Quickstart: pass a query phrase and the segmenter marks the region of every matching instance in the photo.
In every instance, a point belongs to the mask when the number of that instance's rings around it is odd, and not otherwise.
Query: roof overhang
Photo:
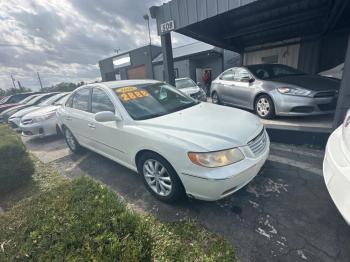
[[[247,47],[261,45],[274,42],[283,41],[287,39],[298,39],[312,37],[319,37],[336,32],[346,30],[348,33],[350,26],[350,9],[349,0],[340,0],[336,1],[330,0],[212,0],[208,1],[202,0],[197,1],[189,0],[173,0],[158,7],[152,7],[151,10],[152,17],[157,19],[158,31],[160,35],[160,25],[168,21],[174,21],[175,31],[196,39],[210,44],[237,52],[241,52]]]

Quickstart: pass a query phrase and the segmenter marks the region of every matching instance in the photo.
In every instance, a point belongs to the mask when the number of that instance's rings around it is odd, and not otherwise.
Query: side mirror
[[[251,83],[255,81],[255,79],[247,76],[248,77],[242,77],[241,80],[240,78],[241,82]]]
[[[120,116],[113,113],[114,112],[108,111],[103,111],[95,114],[95,120],[98,122],[105,122],[116,121],[120,121],[122,120]]]
[[[197,86],[201,87],[199,86],[201,86],[201,82],[197,82]]]

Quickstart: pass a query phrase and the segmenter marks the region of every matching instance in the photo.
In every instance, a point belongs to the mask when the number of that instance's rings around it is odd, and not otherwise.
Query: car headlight
[[[312,91],[306,89],[294,87],[280,87],[276,89],[282,94],[298,96],[306,96],[306,97],[311,95],[312,93]]]
[[[56,116],[56,112],[51,112],[44,115],[35,117],[33,117],[33,122],[40,122],[48,120],[54,118]]]
[[[194,164],[202,166],[211,168],[216,167],[220,167],[236,163],[244,159],[244,156],[242,152],[237,148],[233,148],[227,150],[212,152],[205,153],[201,153],[189,152],[188,155],[190,159]]]

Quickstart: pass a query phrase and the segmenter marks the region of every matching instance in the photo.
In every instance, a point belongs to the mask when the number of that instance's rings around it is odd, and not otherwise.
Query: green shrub
[[[34,166],[19,136],[12,130],[6,126],[0,126],[0,194],[6,192],[10,191],[26,183],[31,177],[34,172]]]
[[[163,223],[151,216],[142,216],[131,211],[118,198],[114,192],[86,177],[82,177],[72,181],[66,181],[59,183],[57,187],[38,194],[21,202],[0,218],[0,242],[3,250],[0,249],[0,261],[122,261],[236,261],[235,254],[232,247],[223,239],[209,233],[204,229],[197,227],[193,222],[179,223]]]

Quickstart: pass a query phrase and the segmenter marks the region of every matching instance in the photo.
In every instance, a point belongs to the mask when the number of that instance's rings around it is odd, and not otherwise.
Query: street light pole
[[[151,34],[150,25],[150,21],[149,21],[150,19],[148,14],[146,14],[142,17],[147,21],[148,30],[149,40],[150,58],[150,62],[152,74],[152,78],[154,79],[154,73],[152,59],[153,61],[152,46]]]

